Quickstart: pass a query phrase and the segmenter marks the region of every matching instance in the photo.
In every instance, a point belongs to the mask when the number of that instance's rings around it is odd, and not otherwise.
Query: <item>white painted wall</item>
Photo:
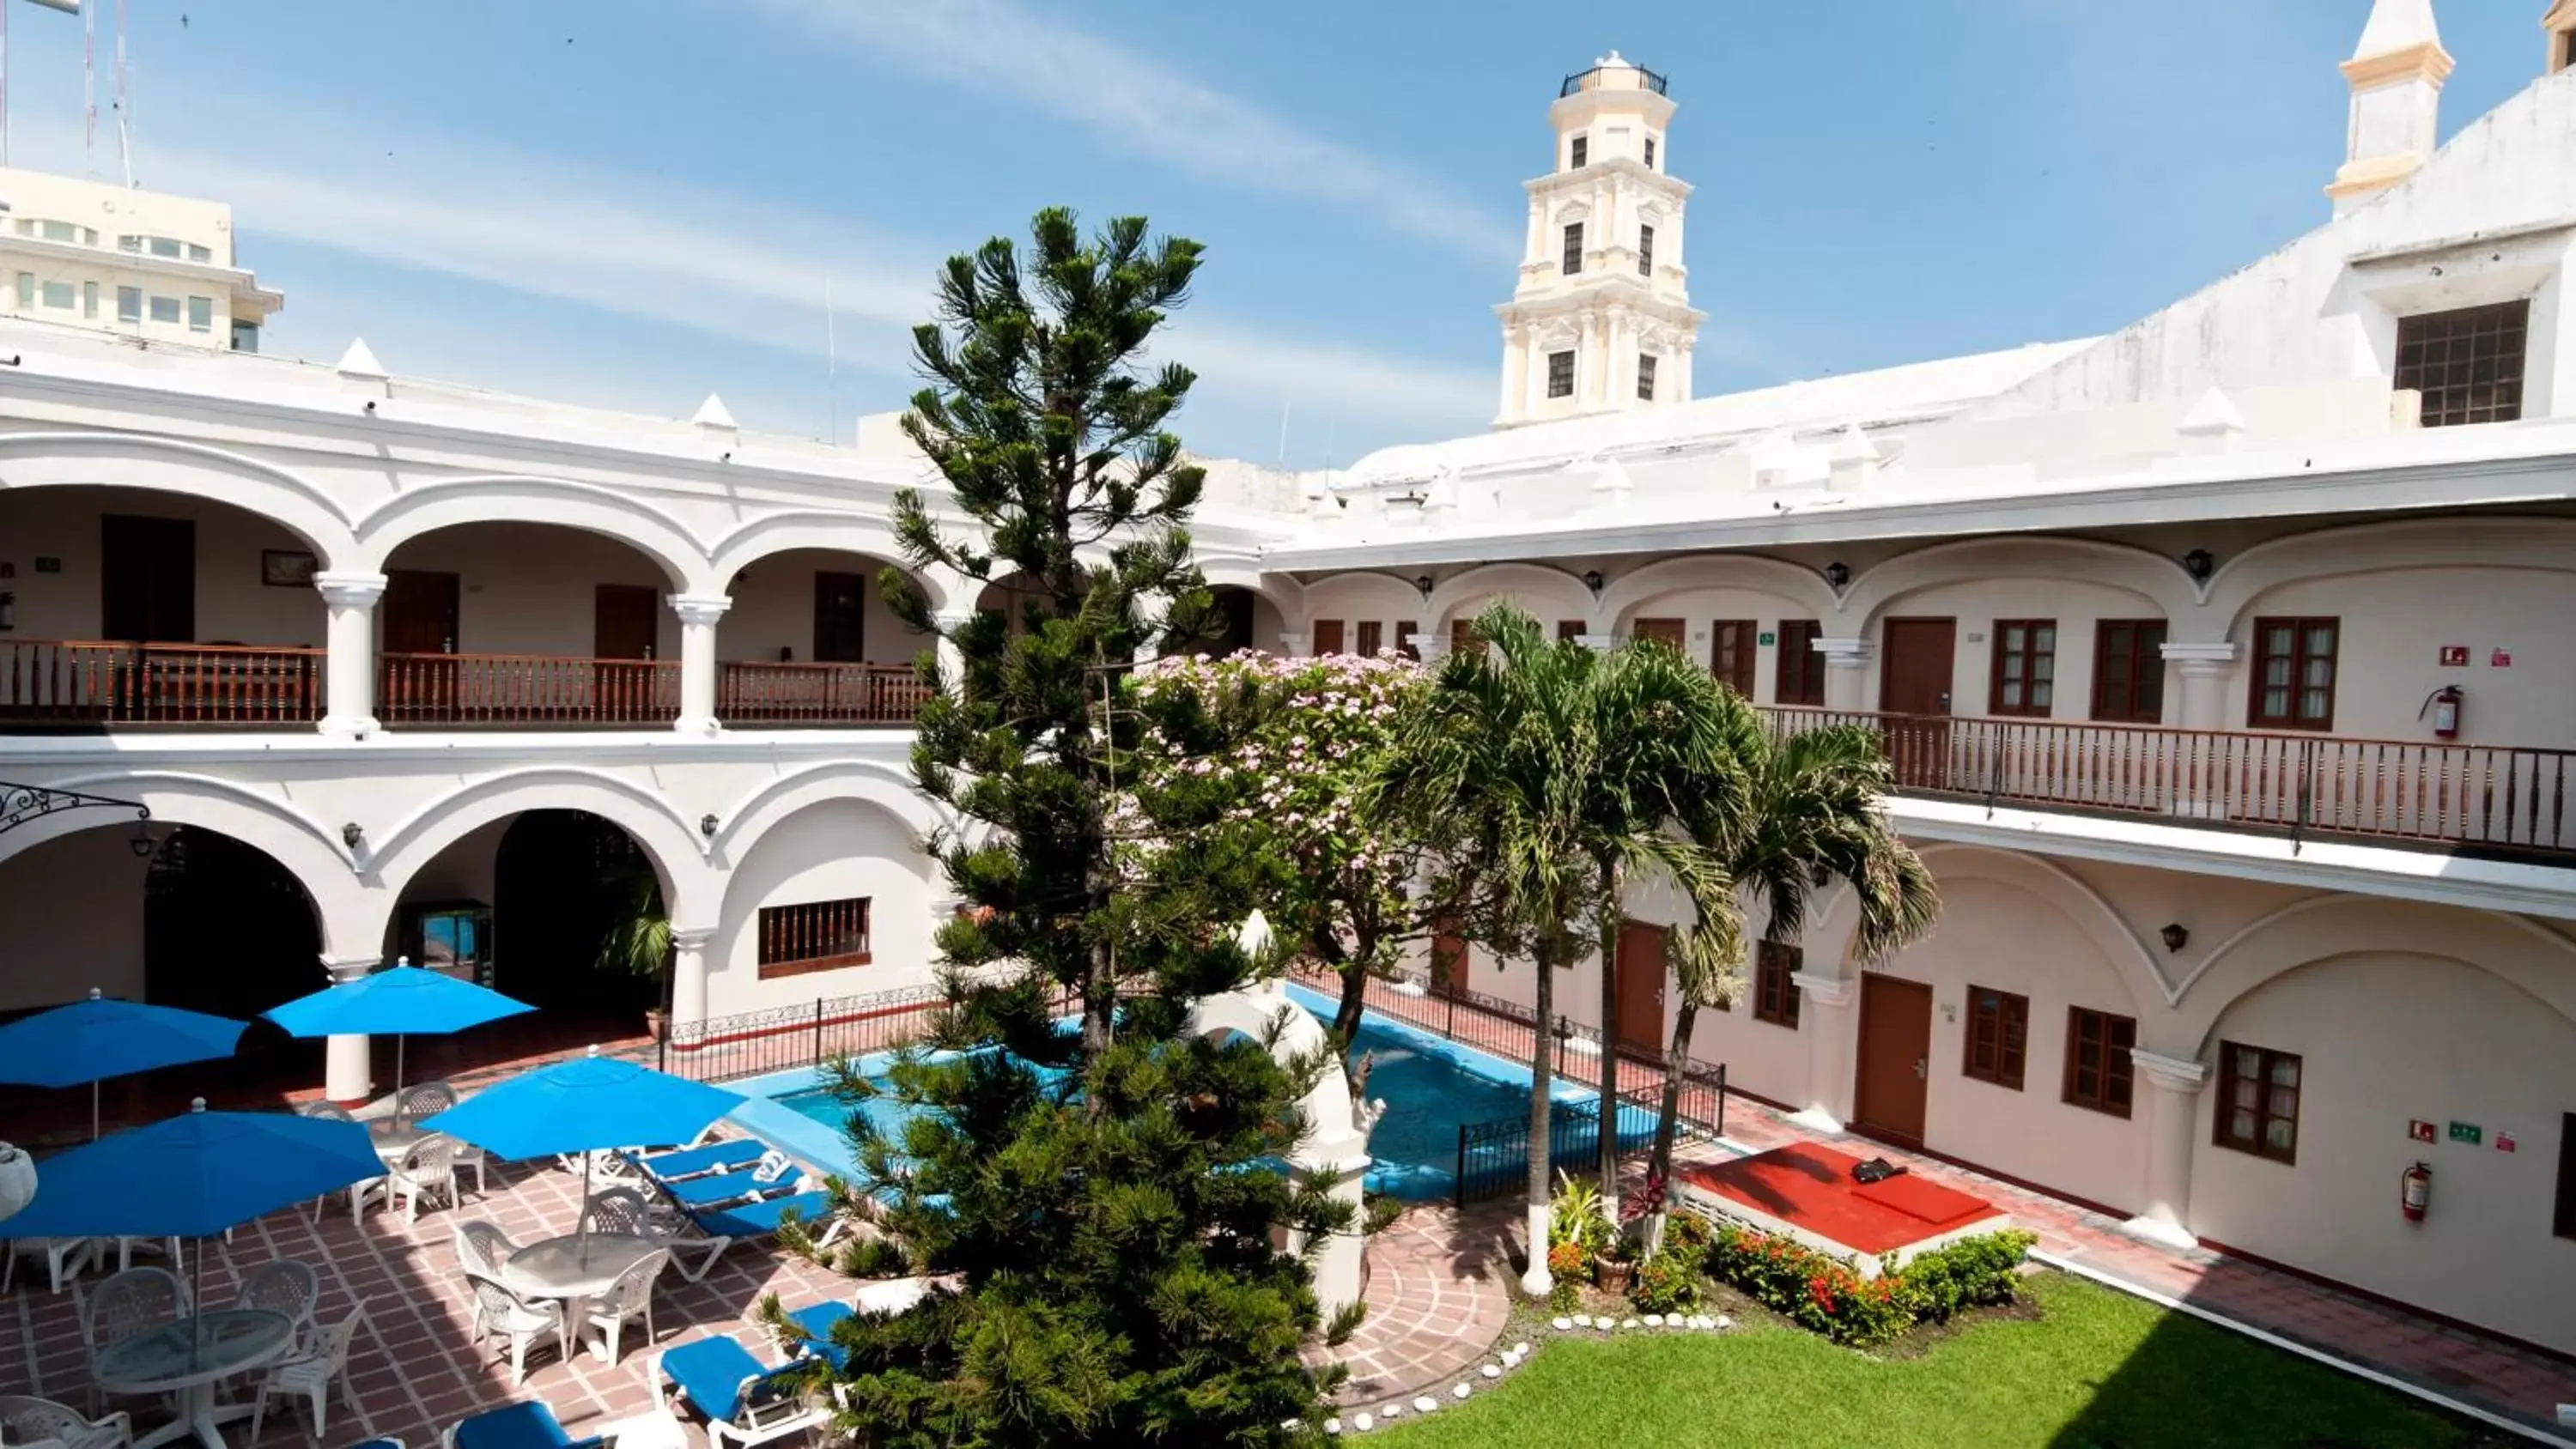
[[[889,561],[869,556],[817,550],[791,550],[761,559],[729,585],[733,604],[718,625],[719,655],[729,661],[775,662],[782,646],[792,650],[795,663],[816,662],[814,639],[815,575],[819,572],[852,573],[868,580],[863,628],[866,661],[881,663],[909,663],[933,642],[930,636],[914,634],[888,607],[874,581]]]
[[[668,595],[675,586],[650,559],[615,539],[577,529],[512,523],[466,523],[423,536],[394,551],[387,567],[452,572],[460,577],[458,652],[590,657],[596,645],[596,585],[640,585]],[[667,606],[658,609],[656,659],[677,660],[680,626]]]
[[[709,946],[708,1010],[718,1016],[792,1003],[922,985],[932,980],[934,901],[945,893],[931,884],[937,865],[915,848],[915,835],[901,822],[873,805],[848,801],[803,809],[766,831],[729,873],[717,935]],[[761,907],[857,897],[870,897],[871,965],[761,980],[758,971],[757,913]]]
[[[26,1008],[78,1000],[94,987],[114,998],[141,999],[145,988],[143,885],[149,862],[131,851],[132,826],[98,827],[46,842],[0,866],[0,975],[0,1009]]]
[[[312,586],[264,586],[261,582],[262,550],[310,551],[309,546],[276,522],[219,503],[165,492],[112,488],[0,491],[0,560],[13,566],[15,576],[0,583],[17,598],[16,639],[96,640],[102,637],[102,517],[111,513],[191,520],[196,528],[196,640],[317,647],[324,643],[325,608]],[[37,572],[38,558],[59,559],[60,572]]]

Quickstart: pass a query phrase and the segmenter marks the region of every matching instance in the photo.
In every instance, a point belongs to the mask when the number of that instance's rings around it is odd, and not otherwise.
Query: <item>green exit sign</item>
[[[1766,631],[1758,634],[1758,645],[1763,646],[1773,646],[1776,642],[1776,637],[1774,633]]]
[[[44,556],[37,556],[33,561],[35,572],[43,574],[59,573],[63,570],[60,557]]]
[[[2448,1136],[2451,1141],[2474,1145],[2481,1144],[2483,1137],[2483,1130],[2479,1125],[2456,1121],[2448,1123]]]

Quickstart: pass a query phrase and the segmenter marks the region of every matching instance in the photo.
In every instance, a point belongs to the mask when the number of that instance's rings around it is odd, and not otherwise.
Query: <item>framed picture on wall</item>
[[[261,575],[263,585],[278,587],[312,587],[317,569],[316,556],[309,552],[289,550],[263,550],[261,557]]]

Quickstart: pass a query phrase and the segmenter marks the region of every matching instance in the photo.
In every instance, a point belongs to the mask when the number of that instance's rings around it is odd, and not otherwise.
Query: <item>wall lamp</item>
[[[1597,599],[1603,591],[1605,584],[1604,575],[1598,570],[1589,570],[1582,576],[1582,580],[1588,589]]]
[[[1851,572],[1847,565],[1837,560],[1828,564],[1823,571],[1823,576],[1830,586],[1839,592],[1850,582]]]
[[[377,411],[377,402],[374,400],[367,400],[363,406],[363,411],[367,414],[373,416]]]
[[[341,838],[348,849],[355,851],[361,844],[363,837],[363,828],[357,823],[353,821],[345,824],[341,831]]]
[[[2182,557],[2182,564],[2188,576],[2197,583],[2206,583],[2214,572],[2215,558],[2208,550],[2195,548]]]
[[[1434,590],[1435,582],[1432,576],[1425,574],[1417,577],[1413,582],[1419,593],[1427,600]]]
[[[138,859],[148,859],[154,852],[156,844],[143,823],[138,822],[133,838],[129,842],[130,849]]]
[[[2179,923],[2169,923],[2160,930],[2160,937],[2170,953],[2179,953],[2186,945],[2189,938],[2189,930]]]
[[[711,839],[718,831],[719,825],[718,817],[711,812],[702,816],[698,823],[700,831],[703,836]]]

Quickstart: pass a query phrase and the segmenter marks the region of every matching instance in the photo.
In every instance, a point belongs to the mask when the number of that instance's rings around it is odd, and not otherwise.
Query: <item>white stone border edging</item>
[[[2028,1259],[2244,1335],[2262,1343],[2422,1400],[2445,1410],[2556,1449],[2576,1449],[2576,1441],[2449,1396],[2353,1360],[2343,1358],[2248,1323],[2168,1295],[2063,1256],[2033,1250]]]

